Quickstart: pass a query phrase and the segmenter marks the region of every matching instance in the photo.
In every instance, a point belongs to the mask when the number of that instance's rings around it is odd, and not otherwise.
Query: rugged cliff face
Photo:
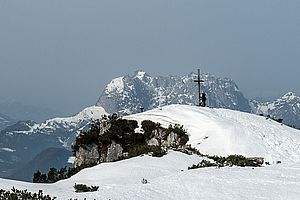
[[[76,140],[76,143],[74,147],[75,153],[75,167],[81,167],[90,166],[104,162],[111,162],[122,159],[139,155],[145,153],[151,152],[155,155],[159,156],[164,154],[164,149],[172,147],[175,148],[185,145],[188,140],[188,136],[182,126],[177,125],[167,128],[162,128],[159,124],[146,120],[141,123],[141,127],[139,127],[137,121],[132,120],[118,119],[108,120],[110,119],[104,119],[92,125],[91,130],[85,133],[81,133]]]
[[[146,110],[170,104],[198,104],[198,95],[197,86],[194,81],[196,79],[197,75],[193,73],[183,76],[153,77],[142,71],[138,71],[131,75],[127,75],[113,79],[105,88],[100,97],[96,105],[101,106],[108,112],[111,113],[118,112],[122,114],[129,114],[139,112],[141,106]],[[209,74],[202,74],[201,79],[205,81],[201,86],[201,91],[207,94],[207,106],[225,108],[250,112],[251,108],[247,99],[243,95],[233,80],[228,78],[218,78]]]
[[[100,157],[99,154],[98,145],[94,144],[88,144],[84,146],[80,146],[78,150],[76,152],[75,166],[83,166],[81,165],[89,166],[93,165],[97,163],[98,163],[99,157]]]

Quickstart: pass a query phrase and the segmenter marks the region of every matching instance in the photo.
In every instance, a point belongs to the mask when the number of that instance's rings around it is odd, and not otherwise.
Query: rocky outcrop
[[[171,147],[176,147],[180,145],[180,142],[181,138],[180,140],[179,135],[173,132],[171,132],[167,137],[167,139],[162,142],[162,146]]]
[[[135,132],[135,130],[139,130],[137,121],[133,120],[119,119],[114,119],[110,120],[101,120],[101,124],[97,123],[93,125],[90,131],[86,133],[81,133],[78,137],[74,146],[75,154],[75,167],[89,166],[105,162],[111,162],[125,158],[139,155],[146,153],[153,152],[153,155],[160,155],[168,148],[177,148],[185,145],[188,140],[188,136],[182,126],[176,125],[167,127],[167,129],[160,126],[161,125],[145,119],[142,123],[142,132]]]
[[[101,155],[101,158],[98,160],[101,162],[112,162],[120,159],[123,155],[123,149],[121,145],[116,143],[113,141],[112,140],[112,145],[111,143],[107,149],[107,151],[105,154],[104,151]]]
[[[77,167],[80,166],[91,166],[97,164],[99,161],[99,152],[98,145],[94,144],[90,144],[90,145],[81,146],[76,153],[76,157],[74,165]]]
[[[177,134],[173,132],[168,133],[162,128],[158,129],[157,131],[157,129],[152,132],[153,133],[153,137],[147,141],[147,144],[149,145],[167,147],[176,147],[180,146],[181,139],[178,134]]]
[[[95,144],[86,145],[79,147],[79,148],[76,152],[75,163],[73,164],[77,167],[82,166],[90,166],[101,163],[106,162],[112,162],[120,159],[123,155],[123,149],[121,145],[116,143],[113,140],[111,144],[106,148],[102,148],[102,150],[99,145]]]
[[[158,146],[160,145],[159,139],[153,138],[151,138],[151,139],[147,141],[148,146],[149,145]]]

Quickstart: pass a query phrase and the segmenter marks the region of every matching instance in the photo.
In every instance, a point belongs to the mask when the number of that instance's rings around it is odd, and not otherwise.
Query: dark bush
[[[48,173],[47,174],[43,174],[38,170],[34,173],[33,178],[33,182],[36,183],[53,183],[58,181],[61,180],[69,178],[77,173],[81,170],[85,168],[95,166],[93,165],[83,165],[79,167],[70,167],[69,166],[68,171],[66,167],[64,167],[59,170],[58,170],[55,168],[50,168]]]
[[[213,159],[220,167],[227,166],[239,166],[243,167],[247,166],[256,167],[261,167],[263,163],[263,158],[247,158],[241,155],[230,155],[226,157],[218,156],[210,156],[207,158]]]
[[[194,164],[190,167],[188,167],[189,171],[191,169],[202,168],[206,167],[219,166],[215,163],[213,163],[211,162],[206,160],[202,160],[201,162],[196,165]]]
[[[99,186],[88,186],[84,184],[76,184],[76,182],[74,186],[75,192],[79,193],[84,192],[93,192],[98,190],[99,188]]]
[[[180,144],[178,145],[184,145],[188,142],[189,138],[190,137],[186,134],[187,132],[187,131],[183,129],[183,125],[175,124],[174,126],[170,125],[169,126],[167,130],[166,131],[167,134],[166,137],[172,132],[178,135],[180,139]]]
[[[159,129],[163,129],[159,123],[156,123],[149,120],[145,120],[141,122],[142,128],[144,131],[144,133],[147,139],[149,139],[153,137],[154,137],[154,131]]]
[[[15,189],[14,186],[11,190],[11,193],[10,191],[6,191],[2,189],[0,189],[0,199],[3,200],[53,200],[57,198],[55,197],[51,197],[48,195],[44,195],[42,190],[38,190],[40,191],[37,193],[32,193],[26,190],[21,190]]]
[[[160,157],[166,154],[166,153],[160,146],[144,145],[136,145],[132,147],[131,147],[128,152],[128,157],[133,157],[144,154],[148,153],[152,153],[152,156],[156,157]]]
[[[213,155],[215,156],[209,156],[207,157],[215,161],[219,167],[221,167],[225,166],[226,158],[227,157],[219,156]]]

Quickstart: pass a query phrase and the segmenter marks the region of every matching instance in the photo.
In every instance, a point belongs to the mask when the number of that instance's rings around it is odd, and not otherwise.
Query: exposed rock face
[[[115,144],[114,140],[107,150],[107,152],[106,157],[104,161],[108,162],[112,162],[117,160],[121,158],[123,154],[123,149],[121,145],[116,143]]]
[[[134,75],[128,75],[114,79],[108,84],[102,93],[96,105],[101,106],[110,113],[118,112],[122,114],[129,114],[139,112],[141,106],[146,110],[170,104],[198,104],[198,95],[196,86],[193,80],[198,76],[194,73],[184,76],[152,77],[141,71],[137,71]],[[248,101],[239,90],[237,86],[232,79],[226,78],[218,78],[208,74],[200,75],[204,82],[201,87],[203,92],[207,94],[207,106],[226,108],[250,112],[251,108]]]
[[[176,147],[180,146],[180,142],[181,140],[177,133],[172,132],[167,135],[165,131],[162,130],[164,129],[157,129],[152,132],[153,133],[153,137],[147,141],[147,144],[150,145],[166,147]]]
[[[92,144],[79,147],[78,151],[76,152],[76,156],[74,165],[78,167],[79,166],[90,166],[96,164],[98,164],[104,162],[112,162],[120,159],[123,155],[123,149],[121,145],[116,143],[113,140],[111,144],[106,149],[98,150],[100,149],[99,145],[95,144]]]
[[[167,137],[167,138],[165,141],[164,140],[162,145],[168,147],[172,147],[179,146],[180,140],[179,136],[175,133],[173,132],[171,132]]]
[[[159,128],[154,130],[153,129],[151,136],[152,134],[151,140],[150,138],[147,142],[148,145],[161,146],[162,144],[163,138],[165,138],[166,134],[163,130],[164,129]]]
[[[153,147],[148,146],[157,146],[159,150],[165,149],[170,147],[174,148],[181,147],[188,141],[188,136],[182,126],[171,126],[166,129],[155,123],[148,120],[142,121],[142,132],[135,132],[138,127],[138,122],[134,120],[119,119],[108,121],[102,120],[102,123],[106,123],[105,127],[112,127],[101,133],[103,126],[98,124],[92,127],[90,132],[80,134],[76,140],[74,147],[76,151],[75,166],[88,166],[92,164],[98,164],[104,162],[112,162],[123,158],[140,155],[141,153],[154,152]],[[153,148],[150,151],[149,148]]]
[[[74,165],[77,166],[83,166],[81,165],[89,166],[93,165],[97,163],[98,163],[99,159],[99,152],[98,145],[94,144],[89,144],[91,145],[87,145],[80,147],[76,153],[76,157]]]
[[[154,138],[153,138],[147,141],[147,143],[148,145],[159,146],[160,144],[158,139]]]

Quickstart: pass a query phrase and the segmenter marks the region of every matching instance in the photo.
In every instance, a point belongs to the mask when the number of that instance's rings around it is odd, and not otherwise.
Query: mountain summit
[[[259,114],[269,115],[275,118],[279,118],[283,119],[283,123],[295,126],[295,127],[300,128],[300,97],[296,96],[296,94],[292,92],[289,92],[284,95],[276,100],[271,102],[262,103],[258,103],[256,102],[257,105],[255,106],[256,108],[255,112]]]
[[[197,84],[193,81],[197,78],[197,74],[193,73],[183,76],[163,76],[153,77],[142,71],[137,71],[132,75],[128,75],[119,77],[112,80],[105,88],[96,104],[98,106],[102,106],[107,112],[112,113],[117,112],[123,114],[130,114],[139,112],[141,107],[147,110],[170,104],[184,104],[193,105],[198,104],[198,93]],[[233,80],[228,78],[218,78],[209,74],[202,74],[201,79],[205,81],[201,86],[201,91],[207,94],[208,100],[208,106],[213,107],[226,108],[250,112],[251,108],[247,99],[246,99]]]

